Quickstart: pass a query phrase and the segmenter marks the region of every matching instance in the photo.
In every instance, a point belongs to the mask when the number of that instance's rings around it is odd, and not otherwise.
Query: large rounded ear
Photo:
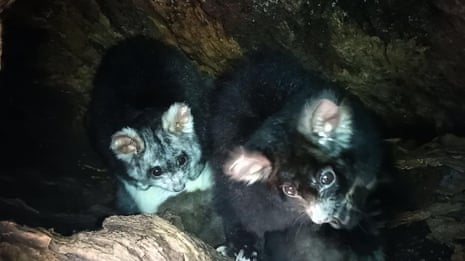
[[[341,149],[349,148],[353,132],[351,112],[350,108],[344,104],[338,105],[330,99],[320,98],[321,99],[312,100],[306,103],[299,118],[297,129],[302,134],[310,141],[321,147],[322,147],[333,153],[339,153]]]
[[[144,143],[142,139],[137,132],[137,131],[131,128],[124,128],[112,135],[111,143],[110,148],[115,154],[118,159],[129,162],[135,154],[141,153],[144,149]]]
[[[244,148],[240,147],[231,153],[223,168],[224,173],[228,176],[233,180],[244,182],[250,185],[258,181],[268,181],[271,177],[272,169],[271,162],[265,156],[258,152],[247,152]]]
[[[194,134],[194,122],[190,107],[183,103],[173,103],[166,112],[163,113],[162,118],[162,126],[163,130],[177,134]]]

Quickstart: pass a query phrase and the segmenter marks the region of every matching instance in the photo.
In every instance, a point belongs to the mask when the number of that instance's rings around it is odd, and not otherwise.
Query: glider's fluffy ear
[[[163,113],[162,118],[162,126],[163,130],[176,134],[194,134],[194,120],[189,106],[183,103],[173,103],[166,112]]]
[[[310,141],[323,148],[334,153],[339,153],[342,149],[349,148],[353,132],[351,112],[348,106],[343,105],[338,105],[334,102],[328,99],[318,99],[306,103],[301,113],[298,123],[297,129],[302,134]]]
[[[115,154],[118,159],[129,162],[133,156],[143,151],[144,149],[144,143],[137,131],[131,128],[124,128],[112,135],[111,143],[110,148]]]

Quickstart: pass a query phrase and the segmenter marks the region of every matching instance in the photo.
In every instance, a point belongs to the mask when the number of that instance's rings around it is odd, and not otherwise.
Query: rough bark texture
[[[92,75],[101,55],[107,47],[119,39],[136,34],[151,35],[178,46],[194,60],[202,70],[216,74],[224,70],[231,60],[250,50],[262,45],[275,46],[289,50],[298,56],[309,67],[320,72],[329,79],[337,81],[359,96],[386,120],[388,126],[400,135],[420,135],[418,126],[422,127],[422,132],[432,135],[438,132],[465,130],[465,125],[461,119],[465,116],[465,107],[461,98],[465,93],[465,81],[462,76],[465,66],[462,61],[465,57],[465,10],[463,1],[362,1],[324,1],[228,0],[216,1],[182,0],[178,1],[160,0],[128,0],[115,2],[106,0],[81,0],[75,1],[34,0],[18,2],[10,11],[6,20],[12,36],[7,40],[18,51],[26,51],[25,61],[32,70],[28,76],[41,82],[77,96],[73,119],[81,117],[85,109]],[[15,31],[30,34],[19,39]],[[25,40],[29,44],[21,46],[20,40]],[[414,133],[407,133],[407,126]]]
[[[0,222],[0,260],[42,260],[46,261],[61,260],[128,260],[152,260],[157,261],[188,260],[193,261],[228,260],[217,255],[215,250],[198,240],[191,237],[157,216],[141,215],[137,216],[113,216],[106,219],[103,224],[103,229],[95,232],[81,232],[69,237],[64,237],[50,231],[29,228],[18,225],[12,222]]]
[[[464,80],[460,73],[465,69],[462,61],[465,56],[463,1],[365,1],[361,0],[351,1],[340,0],[330,1],[313,0],[309,1],[289,1],[260,0],[256,1],[205,1],[204,5],[207,12],[221,20],[225,27],[238,41],[244,49],[263,44],[278,44],[283,48],[290,49],[311,67],[346,86],[372,108],[385,118],[389,126],[412,126],[420,124],[439,131],[463,127],[456,117],[462,117],[464,112],[463,104],[459,101],[464,93]]]
[[[411,210],[400,213],[387,224],[385,232],[390,239],[388,260],[465,260],[465,254],[463,241],[465,237],[465,183],[465,139],[452,135],[444,135],[419,146],[415,146],[408,142],[396,142],[396,150],[397,166],[401,174],[402,183],[407,185],[413,205]]]

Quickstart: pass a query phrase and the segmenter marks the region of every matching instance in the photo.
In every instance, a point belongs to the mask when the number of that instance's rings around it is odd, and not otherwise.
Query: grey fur
[[[184,191],[190,191],[195,187],[201,189],[211,186],[211,182],[202,182],[209,179],[210,172],[207,167],[205,157],[210,147],[207,137],[206,122],[209,116],[208,99],[212,86],[206,75],[201,75],[189,59],[178,49],[153,39],[142,36],[135,36],[121,41],[107,50],[95,75],[90,112],[90,133],[92,141],[117,180],[117,206],[121,214],[156,213],[160,204],[167,199]],[[200,175],[207,176],[200,182],[196,181]]]

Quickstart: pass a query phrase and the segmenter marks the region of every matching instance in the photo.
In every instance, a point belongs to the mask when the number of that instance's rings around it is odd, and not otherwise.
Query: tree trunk
[[[92,206],[107,203],[109,182],[104,174],[93,167],[92,151],[87,141],[83,122],[92,88],[92,79],[102,56],[109,46],[124,38],[140,34],[156,38],[178,47],[192,59],[201,70],[212,75],[219,75],[238,57],[261,46],[271,46],[288,50],[323,77],[338,83],[356,95],[382,118],[394,137],[421,140],[417,145],[448,132],[465,133],[465,76],[465,4],[459,0],[379,0],[373,1],[359,0],[127,0],[20,0],[2,14],[3,43],[0,47],[2,66],[0,81],[3,93],[0,111],[6,127],[2,128],[3,147],[8,149],[3,158],[0,186],[0,204],[13,202],[17,214],[0,209],[0,217],[34,225],[80,229],[101,220]],[[418,260],[433,256],[438,259],[464,260],[465,170],[465,142],[460,138],[447,135],[416,148],[409,142],[395,144],[401,152],[397,157],[398,168],[419,202],[417,209],[400,216],[390,223],[391,260]],[[137,259],[176,260],[185,256],[185,260],[210,260],[211,249],[155,217],[109,217],[101,231],[80,233],[70,237],[63,237],[47,231],[26,228],[7,222],[1,223],[0,258],[29,260],[41,256],[46,260],[77,259],[126,260]],[[13,0],[0,0],[0,12],[11,4]],[[72,205],[72,212],[61,205]],[[87,182],[94,184],[91,192]]]
[[[81,232],[69,237],[64,237],[52,232],[41,229],[33,229],[21,226],[12,222],[0,221],[0,260],[42,260],[46,261],[61,260],[102,260],[109,261],[128,260],[150,260],[159,261],[188,260],[192,261],[229,260],[218,255],[215,250],[198,240],[181,231],[166,221],[156,216],[146,215],[139,215],[135,216],[112,216],[106,219],[103,224],[103,229],[91,232]]]

